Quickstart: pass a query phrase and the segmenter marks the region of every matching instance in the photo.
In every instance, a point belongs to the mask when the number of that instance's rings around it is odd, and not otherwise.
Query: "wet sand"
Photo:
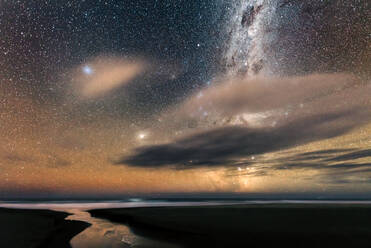
[[[183,207],[156,207],[113,209],[98,209],[89,211],[93,217],[108,219],[112,222],[127,224],[135,234],[141,236],[156,240],[162,240],[186,247],[273,247],[279,245],[287,247],[371,247],[371,205],[362,204],[250,204],[249,205],[215,206]]]
[[[0,247],[3,248],[71,248],[70,241],[73,237],[91,225],[84,222],[78,221],[64,220],[69,214],[62,212],[47,210],[34,210],[12,209],[0,208]]]

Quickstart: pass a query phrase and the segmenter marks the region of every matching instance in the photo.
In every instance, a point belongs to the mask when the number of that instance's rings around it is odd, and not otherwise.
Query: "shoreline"
[[[91,225],[89,223],[78,221],[64,220],[70,214],[63,212],[48,210],[24,209],[20,209],[0,208],[0,247],[8,248],[71,248],[70,240]]]
[[[154,240],[170,242],[185,247],[271,247],[279,245],[290,247],[371,247],[371,205],[364,205],[350,204],[346,205],[316,204],[261,204],[253,205],[246,205],[175,207],[129,208],[123,209],[97,209],[88,211],[93,217],[106,219],[112,222],[128,225],[134,234]]]
[[[65,209],[78,209],[86,211],[100,209],[117,209],[153,207],[203,207],[212,206],[253,205],[275,205],[279,206],[286,205],[308,205],[306,206],[315,205],[334,205],[338,206],[355,205],[360,205],[371,206],[371,200],[225,200],[227,199],[219,200],[205,200],[201,201],[195,200],[194,201],[186,200],[181,201],[177,200],[147,200],[128,201],[117,200],[115,201],[105,201],[87,202],[83,201],[79,202],[67,201],[38,202],[16,201],[0,201],[0,208],[13,209],[17,209],[52,210],[64,212]]]
[[[149,241],[145,247],[160,248],[159,242],[163,242],[174,245],[174,247],[218,247],[270,247],[281,245],[288,247],[371,247],[371,205],[367,204],[293,203],[264,203],[253,204],[180,206],[154,206],[94,209],[86,210],[92,217],[107,220],[114,224],[123,224],[129,227],[132,233]],[[81,232],[91,225],[87,222],[75,220],[65,220],[71,214],[58,207],[57,211],[49,210],[0,208],[0,247],[8,248],[71,248],[70,241]]]

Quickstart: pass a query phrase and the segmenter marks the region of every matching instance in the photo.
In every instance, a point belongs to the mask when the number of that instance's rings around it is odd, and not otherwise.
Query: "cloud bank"
[[[268,78],[238,79],[228,81],[217,86],[208,89],[191,97],[184,105],[184,112],[190,116],[201,115],[205,111],[216,111],[224,116],[232,116],[238,114],[264,112],[287,107],[294,108],[298,106],[303,107],[308,102],[312,102],[316,99],[327,96],[326,101],[329,101],[329,95],[348,87],[358,85],[360,82],[356,78],[349,75],[341,74],[325,74],[319,75],[316,74],[304,77]]]
[[[235,163],[248,156],[270,152],[305,144],[311,142],[335,137],[346,133],[353,129],[371,121],[371,87],[369,83],[363,82],[348,75],[336,74],[334,75],[313,75],[304,77],[269,79],[254,79],[250,81],[229,81],[216,87],[204,90],[202,97],[193,96],[182,106],[181,118],[186,118],[194,111],[198,111],[198,105],[208,110],[212,109],[221,113],[221,118],[246,112],[253,112],[269,111],[273,113],[258,127],[252,127],[248,125],[232,126],[228,125],[217,128],[203,130],[165,144],[142,147],[137,148],[133,155],[121,159],[117,163],[133,166],[153,167],[166,166],[223,166]]]

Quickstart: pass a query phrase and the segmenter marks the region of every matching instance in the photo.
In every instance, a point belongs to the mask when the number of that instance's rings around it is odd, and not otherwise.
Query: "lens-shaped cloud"
[[[371,85],[346,75],[313,75],[303,77],[271,79],[255,79],[251,81],[229,82],[211,89],[205,90],[202,97],[191,97],[184,105],[185,112],[181,111],[180,117],[186,119],[192,111],[198,111],[198,106],[203,105],[204,109],[213,108],[221,113],[221,118],[246,112],[270,111],[274,113],[276,109],[282,110],[269,119],[266,124],[259,127],[253,127],[247,124],[238,126],[225,125],[220,127],[203,130],[165,144],[142,147],[138,148],[132,156],[120,159],[119,163],[135,166],[153,167],[164,166],[222,166],[235,163],[247,156],[271,152],[342,135],[371,121]]]

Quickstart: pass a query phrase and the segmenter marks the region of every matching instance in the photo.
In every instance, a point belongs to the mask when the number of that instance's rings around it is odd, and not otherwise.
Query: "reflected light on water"
[[[99,219],[91,217],[89,213],[81,210],[75,209],[70,209],[65,211],[72,214],[65,219],[72,220],[83,221],[91,224],[91,226],[76,236],[71,240],[71,244],[73,248],[88,248],[121,247],[131,247],[131,245],[135,243],[136,238],[134,234],[132,234],[129,228],[123,225],[112,223],[103,219]]]

